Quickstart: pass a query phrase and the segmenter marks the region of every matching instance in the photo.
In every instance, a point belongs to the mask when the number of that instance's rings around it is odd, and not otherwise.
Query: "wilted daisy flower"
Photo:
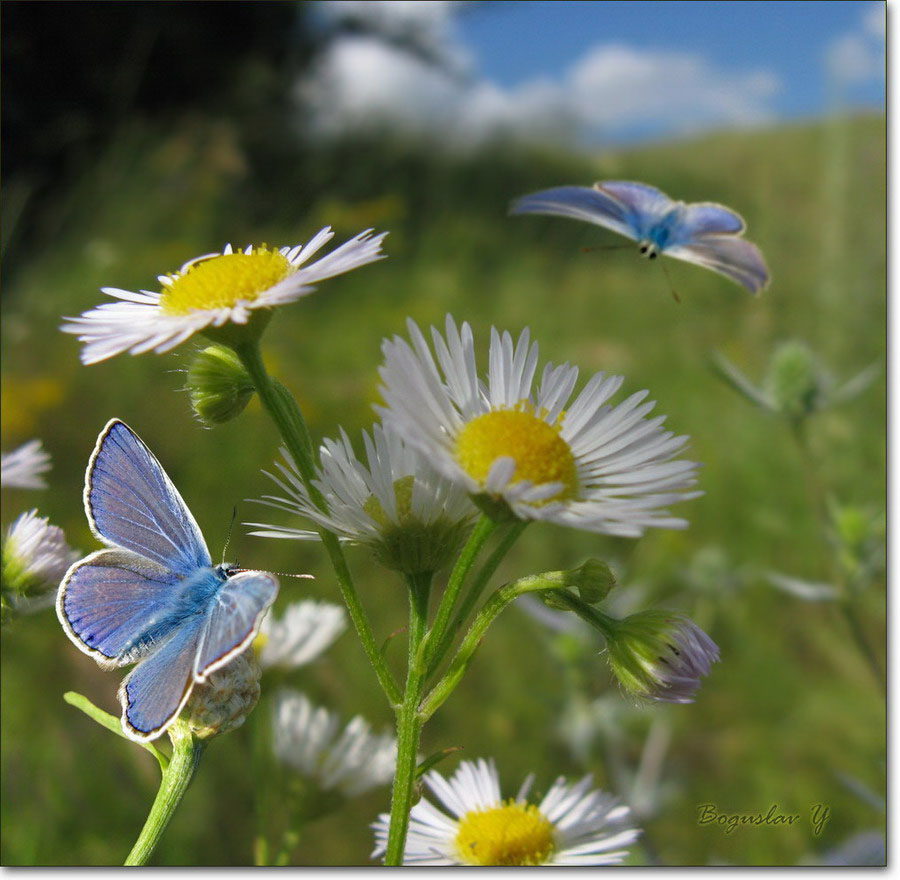
[[[528,776],[515,798],[502,800],[495,762],[480,759],[476,762],[463,761],[449,781],[434,770],[424,775],[425,782],[444,807],[443,811],[424,798],[412,808],[403,864],[412,865],[519,866],[552,865],[599,865],[618,864],[629,854],[625,848],[639,836],[640,830],[626,826],[630,810],[606,793],[591,789],[591,775],[571,785],[560,776],[538,805],[526,800],[534,777]],[[372,858],[385,854],[389,828],[389,815],[383,813],[373,825],[377,842]]]
[[[579,371],[571,365],[545,366],[538,389],[533,389],[539,349],[525,329],[514,346],[511,335],[492,330],[487,384],[477,378],[472,333],[467,322],[459,330],[449,314],[446,320],[446,340],[431,328],[437,363],[416,323],[407,320],[412,346],[397,337],[382,344],[386,360],[380,371],[385,409],[379,409],[387,427],[398,432],[448,478],[463,486],[494,517],[513,514],[520,519],[541,519],[591,531],[635,537],[651,526],[678,528],[687,524],[663,509],[668,503],[701,494],[683,491],[695,483],[696,462],[673,459],[689,439],[661,429],[665,417],[645,418],[655,403],[642,402],[648,392],[637,392],[615,407],[606,404],[624,379],[597,373],[570,404]]]
[[[103,292],[121,302],[105,303],[64,324],[61,329],[65,332],[76,334],[85,345],[80,358],[86,364],[95,363],[126,351],[137,355],[151,350],[160,353],[170,350],[197,332],[231,323],[246,325],[255,310],[273,308],[293,301],[312,292],[311,284],[349,271],[383,257],[380,248],[386,232],[373,237],[368,229],[309,266],[303,266],[334,234],[327,226],[305,245],[275,249],[265,246],[248,246],[242,251],[234,251],[229,243],[221,253],[207,254],[189,261],[179,271],[158,277],[162,292],[141,291],[135,292],[114,288],[102,288]]]
[[[347,540],[368,546],[386,567],[412,574],[437,571],[453,558],[477,512],[461,488],[439,474],[397,436],[375,425],[371,437],[363,431],[368,467],[357,459],[349,439],[342,429],[340,441],[326,439],[320,451],[320,466],[315,484],[327,502],[328,512],[322,512],[309,496],[294,463],[285,449],[280,450],[287,464],[275,463],[282,478],[269,474],[288,497],[264,496],[261,502],[306,517]],[[251,533],[258,536],[317,540],[316,532],[251,522],[267,530]]]
[[[683,703],[693,702],[694,694],[700,685],[700,679],[708,674],[712,663],[719,661],[719,649],[706,633],[692,621],[681,614],[658,610],[648,610],[633,614],[615,622],[607,638],[607,645],[610,667],[623,688],[636,696],[664,702]]]
[[[373,735],[369,724],[360,716],[354,717],[341,732],[339,716],[323,708],[314,706],[304,694],[293,691],[282,691],[277,695],[273,713],[273,748],[279,760],[298,771],[324,791],[335,791],[350,797],[387,783],[392,779],[396,762],[396,740],[388,734]]]
[[[3,603],[19,611],[33,611],[52,603],[56,589],[71,564],[78,558],[79,554],[68,546],[62,529],[49,524],[48,518],[39,517],[35,509],[19,516],[9,528],[2,549],[2,579]]]
[[[329,647],[346,628],[346,615],[342,607],[330,603],[313,600],[305,600],[288,605],[281,619],[276,619],[271,612],[264,620],[254,644],[257,649],[260,665],[265,668],[277,666],[287,668],[295,668],[311,662]]]
[[[39,489],[46,488],[46,483],[41,475],[50,469],[50,455],[42,449],[40,440],[36,439],[27,442],[12,452],[0,456],[0,484],[5,488],[24,488]]]
[[[182,719],[190,729],[194,737],[205,740],[230,731],[242,725],[259,700],[261,671],[252,651],[244,651],[224,666],[210,673],[204,681],[195,685],[181,715]]]

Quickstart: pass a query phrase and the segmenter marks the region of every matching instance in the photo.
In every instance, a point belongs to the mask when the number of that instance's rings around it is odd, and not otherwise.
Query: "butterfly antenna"
[[[584,253],[602,250],[617,250],[631,247],[631,245],[624,244],[620,245],[603,245],[587,247],[583,247],[579,250]]]
[[[237,513],[237,507],[236,504],[233,508],[232,516],[222,554],[222,564],[224,565],[228,545],[229,545],[231,536]]]
[[[667,267],[665,263],[660,263],[670,288],[670,291],[676,303],[680,304],[681,300],[675,289],[673,284]]]
[[[254,571],[264,571],[269,574],[276,575],[282,577],[291,577],[301,579],[315,579],[313,575],[309,574],[300,574],[280,572],[274,572],[266,570],[252,569],[247,569],[234,567],[229,570],[233,573],[238,573]]]

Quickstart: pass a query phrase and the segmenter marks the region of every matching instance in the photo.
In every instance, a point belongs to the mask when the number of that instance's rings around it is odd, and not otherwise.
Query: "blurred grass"
[[[497,577],[572,566],[590,554],[612,559],[647,595],[693,611],[695,599],[676,577],[702,546],[723,547],[734,565],[827,581],[830,566],[797,451],[786,427],[752,409],[711,375],[706,358],[715,347],[757,379],[775,343],[794,336],[806,340],[842,379],[886,356],[884,118],[858,118],[707,137],[586,158],[500,150],[467,159],[441,161],[399,144],[355,143],[254,169],[229,125],[194,119],[166,131],[136,124],[124,130],[47,221],[45,249],[27,259],[7,258],[3,308],[2,438],[4,451],[36,435],[54,456],[50,491],[4,493],[3,524],[35,504],[85,552],[96,548],[81,507],[82,474],[98,431],[114,415],[133,426],[157,454],[201,523],[214,558],[225,541],[233,503],[244,520],[260,518],[257,507],[241,502],[270,490],[259,470],[274,459],[279,442],[255,400],[239,420],[209,433],[196,427],[180,387],[193,343],[168,356],[121,357],[87,369],[78,364],[78,343],[57,331],[61,315],[75,315],[101,301],[100,285],[153,288],[155,276],[230,241],[293,244],[331,223],[340,242],[368,226],[390,229],[386,261],[334,281],[275,316],[264,344],[269,367],[297,394],[316,437],[369,427],[383,336],[405,332],[404,318],[439,324],[447,311],[472,323],[483,356],[491,323],[515,332],[530,324],[547,360],[573,361],[586,378],[598,369],[626,375],[622,396],[647,387],[671,430],[691,435],[705,496],[679,509],[692,523],[686,532],[654,532],[635,542],[534,525]],[[792,864],[884,820],[837,781],[844,772],[883,792],[885,729],[884,703],[834,610],[789,599],[753,577],[745,589],[706,599],[703,623],[721,647],[723,658],[691,707],[665,708],[675,729],[666,775],[678,793],[646,830],[664,864]],[[2,639],[3,864],[119,864],[135,839],[156,790],[153,758],[96,726],[61,700],[65,690],[77,690],[114,713],[117,678],[74,650],[50,610],[5,628]],[[719,201],[743,213],[772,270],[773,284],[757,301],[709,271],[668,261],[682,304],[674,305],[663,273],[631,252],[581,253],[611,235],[561,218],[505,218],[508,200],[533,189],[605,178],[648,180],[679,199]],[[510,790],[532,769],[544,788],[558,775],[583,773],[552,734],[562,702],[560,669],[536,624],[513,609],[495,625],[465,681],[427,729],[422,751],[462,744],[464,757],[494,756]],[[154,858],[155,864],[225,865],[251,862],[254,788],[264,779],[248,770],[253,738],[266,736],[266,698],[245,727],[214,744]],[[881,506],[885,490],[885,387],[883,378],[860,399],[813,421],[812,450],[827,485],[843,502]],[[314,698],[350,716],[360,711],[378,727],[392,722],[355,638],[346,634],[322,660],[294,677]],[[383,789],[354,802],[302,835],[302,864],[366,864],[372,843],[367,825],[389,802]],[[337,589],[316,547],[233,536],[228,555],[246,566],[316,573],[315,583],[285,582],[279,604],[310,594],[337,601]],[[403,587],[359,550],[350,553],[361,592],[382,638],[405,623]],[[791,828],[739,830],[732,835],[696,824],[697,806],[706,802],[730,812],[765,811],[773,803],[805,818]],[[877,589],[862,608],[864,626],[884,658],[884,597]],[[819,839],[805,817],[818,802],[831,805],[832,818]],[[591,667],[593,696],[610,687],[602,656]]]

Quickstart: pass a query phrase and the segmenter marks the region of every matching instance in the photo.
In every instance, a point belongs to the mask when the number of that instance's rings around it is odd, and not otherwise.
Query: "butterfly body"
[[[84,505],[93,532],[107,547],[74,564],[64,576],[57,598],[57,612],[64,629],[75,645],[107,668],[138,663],[119,688],[123,728],[129,737],[142,741],[158,737],[182,710],[194,687],[249,646],[277,592],[278,581],[268,572],[234,570],[228,564],[213,565],[197,524],[164,470],[145,444],[121,421],[112,420],[101,433],[87,468]]]
[[[641,255],[651,260],[662,254],[704,266],[727,277],[755,294],[766,287],[770,279],[764,258],[756,245],[742,238],[746,226],[740,215],[728,208],[712,202],[688,203],[673,200],[660,190],[646,184],[628,181],[602,181],[591,187],[563,186],[524,196],[514,201],[510,210],[512,214],[534,213],[568,217],[596,224],[636,241]]]

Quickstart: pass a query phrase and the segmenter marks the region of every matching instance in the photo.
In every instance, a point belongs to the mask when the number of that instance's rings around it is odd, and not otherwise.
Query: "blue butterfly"
[[[744,220],[739,214],[719,204],[706,202],[688,204],[673,200],[656,188],[642,183],[623,181],[602,181],[591,187],[563,186],[524,196],[514,201],[510,209],[511,214],[537,213],[570,217],[599,225],[638,242],[641,255],[651,260],[662,254],[703,266],[727,277],[756,295],[769,284],[770,276],[763,255],[756,245],[740,237],[745,229]]]
[[[181,712],[195,685],[247,648],[278,591],[278,580],[267,572],[234,570],[226,564],[214,566],[199,528],[180,495],[152,452],[128,426],[114,418],[103,428],[87,466],[84,496],[85,509],[92,532],[110,548],[95,552],[71,566],[58,589],[57,612],[62,626],[76,646],[106,668],[138,663],[119,687],[123,730],[129,738],[144,742],[158,737]]]

